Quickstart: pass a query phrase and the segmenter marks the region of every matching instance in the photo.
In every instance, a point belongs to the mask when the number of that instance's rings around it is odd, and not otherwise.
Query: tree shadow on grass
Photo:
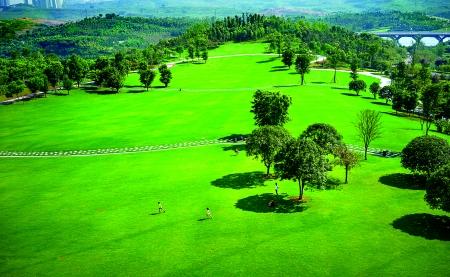
[[[110,95],[117,94],[117,92],[116,91],[106,90],[90,89],[86,89],[85,92],[91,94],[106,95]]]
[[[343,95],[348,96],[357,97],[358,95],[351,93],[340,93]]]
[[[292,84],[290,85],[275,85],[272,87],[277,88],[287,88],[294,87],[298,87],[301,85],[297,84]]]
[[[396,229],[400,230],[413,236],[419,236],[429,240],[435,240],[450,241],[450,217],[434,215],[422,213],[423,214],[412,214],[406,215],[397,219],[392,222],[392,226]]]
[[[376,105],[385,106],[390,106],[390,104],[383,102],[378,102],[372,101],[371,103]]]
[[[248,172],[246,173],[236,173],[227,175],[220,178],[211,182],[212,185],[217,187],[224,188],[241,189],[250,188],[254,188],[260,186],[264,186],[265,176],[264,172]]]
[[[331,87],[331,89],[338,90],[348,90],[348,88],[342,87]]]
[[[275,56],[273,57],[272,57],[266,60],[258,61],[255,63],[261,64],[265,63],[269,63],[277,60],[279,58]]]
[[[288,199],[286,195],[276,195],[269,193],[264,194],[256,195],[251,196],[241,199],[236,202],[235,207],[243,210],[248,211],[259,213],[294,213],[301,212],[307,209],[307,206],[306,206],[297,200]],[[269,208],[269,202],[274,200],[274,206]]]
[[[374,100],[374,98],[372,97],[363,96],[362,98],[365,99],[370,100]]]
[[[287,71],[290,69],[286,68],[280,68],[278,69],[272,69],[268,72],[278,72]]]
[[[132,94],[139,93],[143,93],[148,91],[144,89],[140,89],[142,90],[131,90],[127,91],[127,93]]]
[[[320,81],[315,81],[310,83],[314,84],[326,84],[326,82]]]
[[[407,115],[401,113],[389,112],[381,112],[381,113],[393,116],[400,117],[407,117]]]
[[[223,150],[226,151],[234,151],[234,153],[237,149],[240,153],[242,151],[246,151],[246,145],[244,144],[235,144],[237,145],[225,146],[224,145]]]
[[[385,185],[402,189],[418,190],[422,190],[425,189],[425,178],[422,176],[415,175],[411,174],[399,173],[395,173],[391,174],[385,175],[379,178],[379,182]]]

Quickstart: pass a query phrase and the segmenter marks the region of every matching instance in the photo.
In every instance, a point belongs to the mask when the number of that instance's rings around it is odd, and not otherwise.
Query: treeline
[[[429,16],[423,13],[417,12],[406,13],[404,12],[394,11],[384,12],[378,11],[376,12],[354,13],[340,13],[328,16],[322,19],[319,19],[327,23],[344,27],[354,32],[369,31],[379,29],[386,29],[390,31],[429,31],[442,29],[450,27],[450,22],[447,20]]]
[[[66,90],[68,95],[76,83],[79,88],[84,81],[88,80],[92,81],[91,85],[105,88],[109,88],[117,94],[124,85],[124,80],[131,70],[139,71],[141,81],[144,87],[148,89],[151,85],[156,76],[156,69],[158,68],[161,82],[167,87],[172,78],[172,74],[169,68],[165,64],[161,64],[161,56],[165,53],[155,52],[150,48],[143,51],[134,50],[127,52],[118,52],[112,56],[103,56],[96,59],[85,59],[77,55],[72,55],[66,58],[61,58],[53,54],[43,55],[40,51],[30,52],[24,52],[21,56],[12,58],[0,58],[0,96],[13,97],[18,97],[27,88],[30,93],[42,92],[46,95],[49,89],[53,89],[55,93],[59,94],[61,90]]]
[[[420,63],[408,65],[403,62],[399,63],[391,72],[392,85],[381,87],[371,84],[370,90],[375,99],[377,95],[386,100],[386,103],[392,101],[392,108],[396,113],[403,112],[409,115],[415,114],[418,118],[420,122],[421,128],[427,136],[433,123],[435,124],[438,132],[450,133],[450,81],[442,79],[440,75],[431,74],[430,65],[423,61]]]

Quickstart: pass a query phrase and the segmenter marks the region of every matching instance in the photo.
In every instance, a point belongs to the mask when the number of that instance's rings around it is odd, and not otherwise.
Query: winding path
[[[96,156],[119,155],[138,153],[155,152],[198,147],[213,145],[242,145],[246,142],[242,140],[225,139],[216,139],[214,140],[201,140],[197,141],[172,144],[149,146],[123,147],[121,148],[110,148],[86,150],[51,151],[0,151],[0,158],[46,158],[69,157],[89,157]],[[390,151],[382,149],[369,148],[368,153],[378,156],[385,157],[396,157],[400,155],[400,153]],[[353,145],[347,145],[351,150],[359,152],[364,152],[364,147]]]

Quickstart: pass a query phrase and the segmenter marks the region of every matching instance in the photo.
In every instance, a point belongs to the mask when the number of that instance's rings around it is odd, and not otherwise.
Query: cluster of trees
[[[32,93],[39,91],[46,93],[50,87],[56,91],[61,84],[69,93],[72,88],[74,82],[79,84],[86,76],[88,72],[88,64],[83,60],[76,56],[72,56],[68,59],[62,60],[55,55],[43,55],[39,52],[31,52],[19,58],[13,59],[0,59],[0,95],[4,95],[7,97],[17,96],[27,88]]]
[[[266,168],[266,174],[270,177],[270,169],[274,167],[277,176],[283,179],[289,179],[297,181],[299,186],[299,198],[302,199],[306,184],[321,186],[327,181],[327,172],[331,170],[334,163],[343,166],[346,172],[345,183],[348,183],[348,172],[359,163],[359,156],[347,147],[342,141],[342,137],[333,126],[323,123],[318,123],[311,125],[295,139],[283,126],[289,119],[288,110],[292,102],[291,98],[278,92],[273,92],[257,90],[254,95],[251,111],[254,115],[255,123],[258,127],[246,139],[247,154],[261,160]],[[359,117],[357,127],[366,148],[366,160],[367,158],[367,148],[372,141],[380,136],[380,114],[373,111],[362,111]]]
[[[398,64],[391,74],[392,84],[380,91],[380,97],[385,98],[387,101],[392,100],[392,107],[396,112],[400,111],[404,111],[408,113],[416,112],[419,116],[422,129],[424,129],[427,136],[433,122],[442,118],[450,118],[450,82],[439,80],[439,78],[433,77],[428,64],[424,62],[417,64],[407,65],[403,62]]]
[[[412,12],[408,13],[397,11],[374,11],[376,12],[352,13],[340,13],[331,15],[321,19],[330,24],[344,27],[356,32],[367,31],[379,29],[387,29],[391,31],[429,31],[450,28],[450,23],[446,20],[430,16],[420,12]]]
[[[401,161],[402,166],[410,170],[414,173],[423,175],[427,178],[425,199],[432,209],[441,209],[450,213],[450,146],[447,140],[433,136],[422,136],[414,139],[403,149]]]
[[[172,78],[172,74],[167,65],[163,64],[161,57],[162,53],[158,51],[159,48],[153,46],[141,51],[118,52],[113,56],[105,56],[99,57],[95,60],[85,59],[77,55],[72,55],[66,58],[61,58],[53,54],[44,55],[39,51],[29,51],[25,48],[20,55],[9,58],[0,58],[0,95],[4,95],[7,97],[17,96],[27,88],[32,93],[39,91],[46,93],[51,87],[56,92],[59,88],[63,88],[69,94],[75,84],[79,87],[82,82],[87,79],[94,81],[96,85],[110,88],[117,93],[123,87],[125,78],[131,69],[140,71],[140,78],[144,87],[148,89],[155,78],[156,74],[155,69],[159,67],[160,80],[167,88]]]

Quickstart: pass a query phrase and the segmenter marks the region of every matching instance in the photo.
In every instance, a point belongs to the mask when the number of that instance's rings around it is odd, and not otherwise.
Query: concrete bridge
[[[436,32],[416,31],[406,32],[400,31],[402,32],[385,32],[371,33],[373,34],[383,38],[390,38],[394,40],[398,41],[402,38],[411,38],[415,40],[417,42],[421,41],[424,38],[435,38],[438,42],[439,43],[443,43],[446,38],[450,38],[450,32]]]

